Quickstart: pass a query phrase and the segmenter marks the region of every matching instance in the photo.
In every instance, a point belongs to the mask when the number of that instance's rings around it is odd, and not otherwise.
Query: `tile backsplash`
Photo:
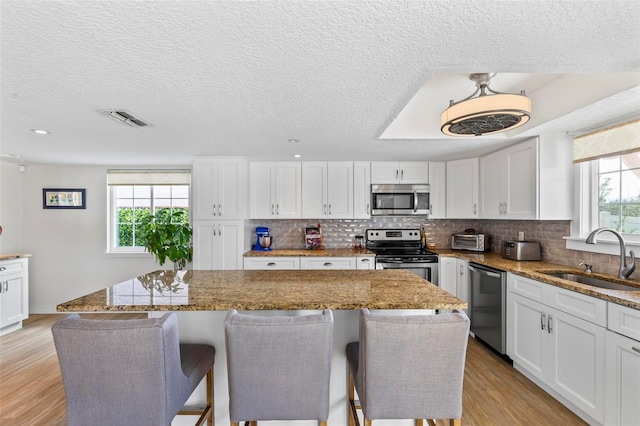
[[[563,237],[570,235],[570,221],[474,220],[459,220],[439,219],[427,220],[423,218],[405,217],[378,217],[366,219],[302,220],[298,219],[284,220],[249,220],[247,224],[252,230],[259,226],[269,227],[274,240],[273,247],[277,249],[291,248],[296,249],[305,249],[304,227],[321,225],[325,248],[348,248],[354,245],[356,235],[364,235],[367,228],[418,228],[422,225],[426,230],[428,243],[436,243],[436,248],[450,249],[450,234],[462,232],[466,229],[473,228],[478,232],[488,234],[492,239],[491,251],[499,253],[503,242],[509,240],[517,240],[519,231],[525,232],[525,240],[540,242],[542,250],[542,260],[569,266],[577,266],[581,261],[594,265],[594,271],[617,275],[619,266],[619,257],[617,256],[566,249]],[[640,272],[634,272],[631,278],[639,279]],[[255,241],[255,233],[249,237],[252,245]]]

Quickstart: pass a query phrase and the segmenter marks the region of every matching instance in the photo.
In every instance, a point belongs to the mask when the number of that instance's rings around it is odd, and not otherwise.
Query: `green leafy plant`
[[[157,261],[161,266],[168,259],[174,263],[174,269],[180,270],[184,268],[188,262],[192,261],[193,255],[193,248],[191,240],[193,231],[190,225],[186,222],[172,223],[171,216],[167,215],[151,215],[141,220],[139,231],[139,241],[149,253],[155,255]]]

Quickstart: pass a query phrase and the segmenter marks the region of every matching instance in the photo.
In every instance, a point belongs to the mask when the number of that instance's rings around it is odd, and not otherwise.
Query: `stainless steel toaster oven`
[[[491,239],[488,235],[482,234],[454,234],[451,238],[451,249],[456,250],[465,250],[482,252],[490,250]]]

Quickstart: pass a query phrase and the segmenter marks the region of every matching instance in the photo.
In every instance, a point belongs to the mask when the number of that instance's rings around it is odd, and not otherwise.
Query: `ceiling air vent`
[[[118,121],[133,127],[146,127],[151,125],[147,123],[138,118],[135,117],[126,111],[122,110],[99,110],[104,114]]]

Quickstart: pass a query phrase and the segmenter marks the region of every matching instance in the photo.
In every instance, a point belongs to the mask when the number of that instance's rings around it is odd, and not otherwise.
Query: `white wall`
[[[107,238],[106,224],[107,210],[106,167],[50,165],[29,165],[24,176],[23,249],[32,254],[29,271],[30,287],[30,313],[53,313],[58,304],[154,270],[160,269],[151,254],[113,257],[106,254]],[[86,188],[86,209],[42,209],[42,188]]]
[[[3,228],[2,236],[0,236],[0,253],[4,254],[29,252],[28,246],[24,244],[23,234],[24,224],[23,217],[24,207],[24,189],[25,173],[18,172],[18,165],[13,163],[0,161],[0,224]]]

